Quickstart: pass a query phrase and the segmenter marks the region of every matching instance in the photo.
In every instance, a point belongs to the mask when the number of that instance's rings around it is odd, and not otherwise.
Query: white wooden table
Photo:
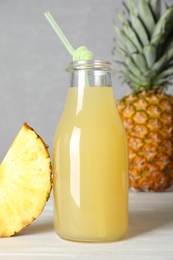
[[[40,217],[17,235],[13,237],[0,239],[0,260],[4,260],[13,259],[13,260],[28,259],[36,260],[43,259],[77,259],[84,260],[101,259],[108,260],[113,259],[144,260],[173,260],[173,191],[162,193],[140,193],[129,191],[129,231],[125,238],[121,241],[104,244],[89,244],[70,242],[61,239],[53,232],[53,206],[52,197],[49,201]]]

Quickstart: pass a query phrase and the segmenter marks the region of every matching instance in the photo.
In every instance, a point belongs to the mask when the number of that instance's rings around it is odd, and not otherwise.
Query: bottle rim
[[[74,70],[100,70],[110,72],[114,72],[115,70],[112,65],[111,62],[103,60],[77,60],[79,61],[74,61],[69,64],[69,68],[68,66],[65,71],[70,72]]]

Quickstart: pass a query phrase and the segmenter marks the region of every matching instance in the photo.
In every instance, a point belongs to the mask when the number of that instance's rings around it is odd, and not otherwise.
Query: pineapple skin
[[[117,106],[125,128],[128,140],[129,152],[129,186],[133,189],[139,191],[163,191],[169,188],[173,183],[173,96],[168,95],[163,92],[155,90],[143,91],[125,96],[125,97],[118,101]]]

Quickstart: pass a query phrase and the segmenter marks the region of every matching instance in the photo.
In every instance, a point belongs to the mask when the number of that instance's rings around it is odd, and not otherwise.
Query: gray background
[[[111,61],[113,57],[111,53],[114,44],[113,39],[115,35],[113,28],[116,10],[122,6],[122,1],[112,0],[12,0],[0,0],[0,90],[1,95],[0,102],[0,114],[1,118],[0,131],[0,160],[2,160],[23,123],[26,122],[33,127],[49,146],[50,154],[52,151],[52,146],[54,133],[62,112],[69,83],[69,75],[64,71],[72,59],[44,17],[43,13],[48,10],[50,11],[74,47],[75,49],[81,45],[86,45],[89,49],[93,51],[95,59],[105,59]],[[127,86],[122,86],[116,74],[112,77],[116,100],[131,91]],[[173,94],[173,89],[169,90]],[[173,3],[173,1],[168,1],[169,3]]]

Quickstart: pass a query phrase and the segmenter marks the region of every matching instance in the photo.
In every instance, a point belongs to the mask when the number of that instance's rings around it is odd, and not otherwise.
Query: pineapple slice
[[[31,127],[24,123],[16,138],[15,139],[0,166],[0,237],[9,237],[20,231],[27,226],[41,214],[50,194],[52,186],[52,175],[50,157],[47,147],[44,142]]]

